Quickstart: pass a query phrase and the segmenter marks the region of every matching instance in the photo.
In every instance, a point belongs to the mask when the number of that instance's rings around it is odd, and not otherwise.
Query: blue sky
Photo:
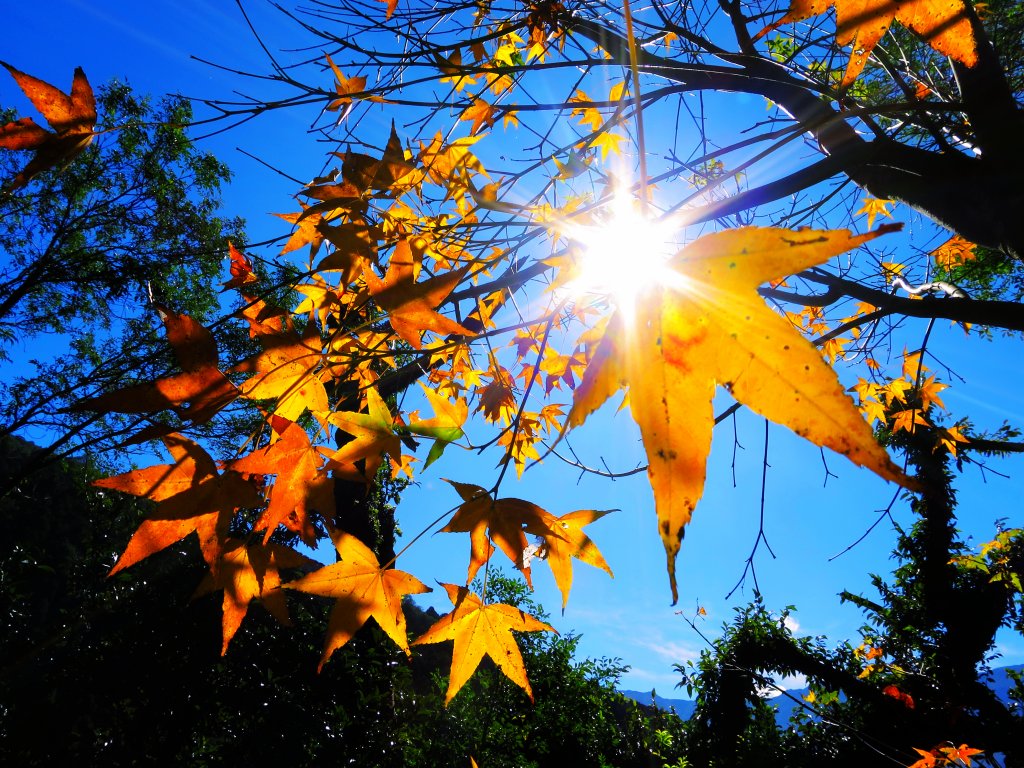
[[[716,431],[704,497],[687,532],[679,560],[680,602],[671,607],[662,546],[656,533],[650,489],[643,474],[613,482],[580,473],[552,459],[528,471],[520,484],[506,478],[502,494],[530,499],[557,515],[579,508],[620,509],[587,529],[615,572],[615,578],[577,563],[573,592],[563,618],[557,614],[561,600],[545,564],[534,565],[536,597],[553,615],[556,629],[583,633],[581,652],[590,656],[618,656],[633,667],[623,687],[668,692],[678,680],[670,665],[697,657],[704,644],[677,612],[693,617],[698,605],[707,609],[704,631],[711,634],[753,595],[750,577],[729,602],[724,598],[740,578],[757,532],[765,421],[741,410],[733,427],[727,422]],[[2,57],[14,66],[66,89],[75,66],[83,66],[94,86],[112,77],[125,79],[141,92],[219,97],[260,85],[189,58],[193,55],[244,70],[264,70],[264,56],[234,4],[223,2],[88,3],[56,0],[43,6],[15,4],[4,14],[10,31]],[[835,642],[854,637],[863,617],[853,608],[839,605],[836,594],[844,588],[871,596],[869,573],[888,573],[894,534],[885,521],[854,549],[833,560],[868,529],[897,490],[838,456],[827,455],[828,481],[819,449],[775,425],[769,428],[770,451],[764,527],[775,558],[762,545],[755,560],[759,587],[769,607],[798,606],[794,616],[802,633],[826,635]],[[225,196],[228,212],[247,217],[252,241],[285,233],[270,213],[296,210],[293,185],[234,149],[239,146],[304,179],[321,171],[324,148],[305,133],[314,112],[281,113],[214,137],[204,144],[232,167],[237,177]],[[954,416],[970,414],[979,429],[994,429],[1005,420],[1024,425],[1024,367],[1019,340],[965,338],[959,328],[936,328],[931,345],[943,364],[967,381],[958,382],[933,360],[929,363],[952,387],[942,395]],[[992,461],[992,467],[1010,478],[968,467],[958,484],[962,530],[980,542],[991,537],[993,520],[1003,517],[1020,526],[1018,483],[1021,457]],[[400,524],[408,535],[456,504],[457,496],[441,477],[490,485],[497,455],[473,456],[453,448],[402,498]],[[638,432],[626,413],[607,406],[569,439],[587,461],[625,470],[645,461]],[[424,580],[463,582],[470,546],[464,535],[436,534],[416,544],[399,564]],[[271,43],[300,40],[270,9],[252,4],[256,21]],[[24,109],[24,101],[12,80],[0,72],[0,102]],[[1024,662],[1024,641],[1008,636],[1001,647],[1006,663]],[[925,331],[923,320],[904,324],[905,345],[914,349]],[[893,514],[904,525],[912,519],[905,503],[896,503]],[[916,235],[928,227],[898,208],[896,218],[912,222]],[[448,610],[442,589],[430,598],[440,611]],[[372,117],[385,126],[390,117],[383,111]],[[470,424],[470,436],[483,435],[479,424]]]

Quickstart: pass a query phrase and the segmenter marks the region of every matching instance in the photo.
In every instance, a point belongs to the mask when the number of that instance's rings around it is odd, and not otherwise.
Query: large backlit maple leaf
[[[332,539],[341,560],[325,566],[297,580],[283,585],[286,588],[337,599],[330,616],[320,668],[325,664],[335,650],[346,644],[371,616],[386,634],[409,656],[410,652],[402,601],[405,595],[432,591],[410,574],[393,569],[382,569],[374,553],[357,538],[345,532],[332,530]]]
[[[755,290],[762,283],[809,268],[894,228],[890,226],[858,237],[845,230],[824,231],[744,228],[707,235],[682,250],[669,263],[670,270],[659,285],[638,300],[635,317],[618,310],[611,320],[576,393],[566,428],[576,427],[618,389],[628,386],[630,411],[640,428],[649,463],[648,472],[654,494],[659,530],[665,547],[673,602],[677,599],[675,563],[685,527],[703,491],[714,420],[712,405],[716,384],[725,388],[741,403],[820,446],[827,447],[886,478],[910,487],[913,483],[892,462],[820,353],[786,320],[768,307]]]
[[[223,550],[231,517],[236,509],[260,507],[263,501],[254,485],[235,472],[218,473],[214,460],[197,444],[182,435],[173,434],[164,437],[163,442],[174,460],[174,464],[149,467],[94,481],[93,485],[139,496],[157,502],[157,509],[142,522],[111,571],[112,575],[173,544],[193,532],[197,533],[204,558],[212,570],[216,570]]]
[[[320,457],[316,449],[311,446],[307,433],[301,426],[275,415],[271,417],[271,424],[277,436],[269,445],[230,462],[230,469],[248,474],[277,475],[269,494],[269,504],[255,525],[254,530],[266,529],[264,541],[268,541],[275,528],[280,524],[299,535],[308,546],[314,546],[316,537],[310,514],[316,510],[326,517],[334,513],[334,479],[319,471]]]
[[[8,71],[31,102],[46,119],[53,131],[44,130],[28,116],[0,127],[0,148],[15,150],[35,150],[35,154],[27,166],[5,185],[4,189],[13,190],[22,187],[41,172],[72,160],[91,143],[97,118],[94,94],[82,69],[76,67],[70,95],[39,79],[22,72],[6,63],[0,62]]]
[[[252,600],[259,599],[267,610],[283,625],[290,625],[285,596],[279,588],[281,584],[279,569],[308,567],[316,563],[285,546],[274,543],[248,543],[238,540],[229,540],[217,569],[207,574],[194,593],[194,598],[223,589],[222,611],[222,655],[226,654],[230,642],[241,625]]]
[[[446,698],[446,705],[470,678],[485,656],[489,656],[502,672],[525,691],[532,702],[533,696],[522,657],[512,632],[556,631],[551,627],[517,608],[502,604],[484,604],[478,596],[465,588],[450,584],[442,584],[455,607],[452,612],[442,617],[421,636],[414,641],[413,646],[454,640],[453,658]]]
[[[218,351],[216,342],[210,331],[187,315],[175,313],[159,304],[154,307],[163,322],[167,338],[182,369],[181,373],[77,402],[71,409],[75,411],[89,410],[104,413],[153,413],[167,409],[172,410],[180,417],[195,423],[204,423],[238,396],[238,390],[218,368]],[[154,432],[147,432],[147,437],[159,437]]]
[[[466,274],[467,268],[450,271],[419,282],[415,280],[415,259],[408,241],[404,239],[398,242],[389,264],[386,276],[382,279],[369,267],[364,267],[363,275],[370,295],[381,309],[388,313],[388,318],[396,333],[416,349],[422,348],[421,333],[427,329],[442,335],[453,334],[472,336],[473,332],[451,319],[436,312],[436,308],[447,297]]]
[[[827,12],[829,8],[835,6],[837,21],[837,43],[852,46],[851,58],[840,86],[847,87],[854,81],[864,68],[872,51],[885,35],[893,21],[898,21],[910,29],[935,50],[970,67],[977,63],[978,50],[970,19],[971,12],[965,0],[791,0],[789,11],[780,19],[758,34],[755,40],[784,24],[794,22]]]

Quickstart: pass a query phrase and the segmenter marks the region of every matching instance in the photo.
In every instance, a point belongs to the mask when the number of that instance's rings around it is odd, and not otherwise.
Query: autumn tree
[[[672,596],[683,533],[701,497],[713,426],[743,406],[923,497],[936,492],[934,477],[908,475],[875,439],[870,423],[894,434],[929,429],[945,451],[967,457],[974,448],[1017,450],[936,415],[943,383],[925,369],[927,333],[903,353],[902,319],[919,318],[1013,331],[1024,330],[1017,286],[1024,243],[1019,228],[1019,73],[1012,63],[1020,40],[1019,13],[1011,2],[988,5],[983,19],[969,2],[855,9],[849,4],[653,4],[639,8],[551,1],[523,4],[317,4],[290,17],[310,37],[305,60],[271,53],[266,81],[276,93],[205,102],[209,121],[245,120],[273,109],[310,109],[313,126],[334,152],[286,213],[279,262],[301,265],[300,304],[283,306],[253,270],[258,256],[232,251],[230,286],[243,306],[234,316],[261,348],[243,361],[219,358],[210,329],[171,305],[157,308],[179,366],[165,376],[82,401],[83,411],[165,413],[142,437],[160,436],[172,461],[100,480],[99,486],[156,500],[157,509],[131,538],[114,571],[129,568],[195,532],[209,571],[206,588],[225,590],[224,651],[254,598],[284,616],[286,596],[303,591],[334,600],[320,665],[329,664],[372,618],[402,652],[453,641],[449,703],[487,657],[531,698],[533,693],[513,633],[550,631],[547,623],[459,584],[443,584],[454,609],[410,644],[401,600],[428,589],[423,578],[397,570],[394,555],[358,534],[360,497],[382,470],[416,477],[456,444],[497,457],[494,474],[451,479],[452,507],[425,530],[470,534],[467,585],[502,551],[529,583],[536,558],[546,559],[566,602],[571,594],[573,559],[612,572],[585,528],[604,510],[553,510],[509,492],[510,479],[540,458],[611,476],[636,468],[603,467],[576,452],[589,415],[622,391],[644,443]],[[259,404],[267,413],[262,429],[241,438],[235,455],[214,456],[186,433],[237,398]],[[293,540],[314,545],[331,538],[337,561],[276,589],[295,554]],[[862,365],[854,402],[834,369],[842,362]],[[921,223],[909,238],[887,221],[896,203]],[[736,400],[723,414],[712,409],[718,389]],[[730,105],[735,93],[757,98],[755,107]],[[785,151],[799,166],[787,172],[774,162]]]

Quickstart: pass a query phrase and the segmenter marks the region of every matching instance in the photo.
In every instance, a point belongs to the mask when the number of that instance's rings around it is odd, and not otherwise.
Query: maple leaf
[[[939,750],[941,751],[951,763],[957,760],[961,761],[968,766],[972,765],[971,757],[980,754],[984,754],[983,750],[971,748],[966,744],[962,744],[958,747],[944,747]]]
[[[328,411],[328,398],[317,369],[323,360],[320,332],[314,323],[308,324],[301,338],[290,326],[290,322],[284,321],[280,324],[265,324],[257,318],[253,330],[264,351],[233,367],[230,371],[255,374],[239,386],[242,396],[252,400],[276,399],[275,414],[289,421],[295,421],[307,408],[311,411]]]
[[[907,709],[915,709],[915,703],[912,697],[908,694],[900,690],[894,685],[891,684],[883,688],[882,694],[898,701],[904,705]]]
[[[476,98],[473,103],[462,112],[459,118],[460,121],[472,121],[472,125],[470,135],[474,137],[484,126],[493,127],[495,119],[494,108],[482,99]]]
[[[335,250],[319,262],[315,271],[342,271],[341,286],[348,286],[360,276],[367,262],[376,252],[376,238],[370,227],[363,221],[351,221],[334,226],[329,225],[320,220],[317,225],[319,233],[333,245]]]
[[[284,595],[280,590],[280,569],[305,567],[316,563],[285,546],[276,543],[258,544],[233,539],[228,542],[216,572],[211,571],[197,587],[193,599],[218,590],[224,590],[222,606],[222,656],[226,654],[229,644],[243,621],[252,600],[259,599],[267,610],[281,623],[287,626],[291,624]]]
[[[590,142],[584,142],[583,144],[595,149],[600,149],[602,161],[606,160],[609,152],[617,155],[621,153],[620,145],[625,140],[624,137],[609,130],[603,130],[596,135]]]
[[[435,443],[432,447],[424,465],[424,470],[440,457],[447,445],[465,436],[462,427],[468,416],[468,404],[465,399],[456,397],[454,404],[444,395],[429,387],[421,385],[425,395],[434,410],[435,416],[430,419],[410,419],[407,429],[411,433],[435,439]]]
[[[329,103],[326,109],[330,111],[338,111],[342,106],[352,104],[351,94],[359,93],[365,90],[367,80],[365,76],[346,77],[333,61],[329,55],[325,54],[327,61],[335,76],[336,80],[335,88],[338,98]]]
[[[175,313],[156,303],[154,308],[163,322],[167,339],[183,372],[150,382],[136,385],[77,402],[68,410],[75,411],[95,411],[101,413],[152,413],[170,409],[181,418],[196,424],[204,423],[238,396],[239,391],[218,368],[218,353],[216,341],[210,331],[187,315]],[[146,433],[148,438],[158,437],[172,430],[159,428]]]
[[[471,582],[484,562],[488,560],[493,550],[488,539],[494,542],[509,558],[522,573],[532,588],[531,568],[522,555],[528,546],[526,533],[549,538],[565,538],[552,515],[536,505],[518,498],[505,498],[494,500],[483,487],[447,480],[455,489],[464,501],[441,532],[469,532],[471,541],[471,554],[467,583]]]
[[[174,460],[174,464],[149,467],[94,481],[93,486],[115,490],[157,501],[157,509],[147,516],[133,535],[124,551],[108,575],[112,575],[196,532],[204,559],[214,571],[223,551],[232,514],[238,509],[260,507],[263,502],[254,485],[236,472],[229,471],[219,474],[214,461],[201,446],[181,435],[172,434],[163,437],[163,443]]]
[[[562,607],[564,613],[573,579],[571,559],[575,558],[583,562],[603,570],[612,576],[612,572],[598,549],[591,539],[582,531],[583,527],[601,518],[611,511],[578,510],[563,515],[552,522],[551,527],[558,532],[558,536],[544,536],[544,546],[543,555],[547,560],[563,598]]]
[[[922,757],[907,768],[933,768],[937,765],[936,760],[940,756],[933,751],[927,751],[916,748],[913,749]]]
[[[367,413],[347,412],[329,412],[325,417],[328,422],[354,437],[334,452],[321,450],[329,458],[325,468],[336,470],[344,479],[361,482],[371,482],[376,475],[385,452],[393,461],[401,463],[401,440],[395,432],[395,419],[374,386],[365,391]],[[366,462],[362,471],[354,466],[360,460]]]
[[[409,656],[410,652],[402,601],[405,595],[432,591],[410,574],[393,569],[383,569],[372,551],[360,540],[344,531],[332,530],[331,536],[340,560],[317,570],[297,580],[281,585],[285,588],[336,599],[330,615],[323,653],[319,665],[320,670],[335,650],[345,645],[371,616],[383,631]]]
[[[853,49],[849,63],[841,83],[842,88],[848,87],[862,71],[873,49],[885,35],[894,20],[909,28],[935,50],[972,68],[977,62],[977,42],[972,29],[971,12],[965,0],[904,0],[900,3],[889,0],[791,0],[789,12],[755,36],[754,41],[784,24],[796,22],[814,15],[823,14],[834,5],[837,18],[837,42],[842,46],[851,45]]]
[[[234,245],[229,240],[229,270],[232,278],[223,284],[225,290],[236,289],[248,284],[258,282],[258,276],[254,273],[252,261],[242,252],[236,249]]]
[[[15,150],[36,150],[33,158],[16,176],[4,185],[4,190],[13,191],[24,186],[39,173],[72,160],[91,143],[97,118],[94,94],[81,67],[75,69],[70,96],[40,79],[24,73],[4,62],[0,62],[8,71],[31,102],[47,121],[53,131],[44,130],[28,116],[0,127],[0,148]]]
[[[676,602],[675,562],[684,530],[702,493],[713,427],[712,401],[717,383],[751,409],[823,447],[827,447],[886,478],[910,487],[913,483],[891,461],[831,369],[791,323],[768,308],[754,289],[768,280],[813,266],[896,227],[890,226],[858,237],[845,230],[823,231],[744,228],[707,235],[680,251],[669,263],[670,270],[662,282],[638,300],[636,317],[626,317],[621,309],[614,314],[575,394],[566,429],[578,426],[616,391],[628,385],[630,408],[643,436],[660,533],[666,552],[670,585]]]
[[[969,261],[977,258],[976,251],[977,246],[956,234],[930,253],[935,260],[937,266],[947,271],[951,270]]]
[[[454,334],[473,336],[473,332],[451,319],[436,312],[436,308],[454,289],[467,273],[468,267],[438,275],[421,282],[415,282],[414,258],[408,240],[402,239],[397,243],[384,279],[379,278],[369,266],[364,267],[363,274],[370,295],[381,309],[387,312],[389,321],[397,334],[416,349],[422,348],[421,332],[429,329],[441,335]]]
[[[318,214],[307,214],[309,206],[301,204],[303,210],[297,213],[280,214],[272,214],[296,226],[296,229],[282,248],[281,255],[286,254],[299,249],[306,245],[310,245],[310,257],[315,256],[322,244],[324,236],[320,228],[322,217]]]
[[[413,646],[454,640],[453,658],[445,701],[446,706],[471,676],[485,656],[489,656],[505,675],[524,690],[532,702],[533,696],[521,654],[512,632],[556,631],[551,627],[517,608],[502,604],[484,604],[480,598],[466,588],[450,584],[442,584],[454,606],[453,612],[443,616],[422,635],[414,641]]]
[[[405,159],[405,152],[392,121],[390,136],[380,160],[364,154],[348,151],[342,154],[334,153],[343,159],[342,178],[361,192],[370,189],[381,191],[393,191],[396,187],[412,187],[423,178],[423,173],[419,171]]]
[[[930,426],[929,422],[923,418],[921,408],[911,408],[893,412],[889,415],[893,421],[892,432],[906,431],[913,434],[916,426]]]
[[[945,447],[953,457],[957,457],[957,443],[967,444],[971,441],[962,434],[960,425],[955,426],[943,429],[938,433],[938,443],[936,449],[940,446]]]
[[[273,414],[269,420],[278,438],[269,445],[230,462],[228,467],[238,472],[263,475],[277,475],[276,480],[270,490],[268,506],[254,526],[255,530],[266,529],[264,542],[268,541],[277,525],[281,524],[299,535],[306,544],[313,547],[317,538],[309,515],[314,509],[327,518],[334,513],[334,479],[319,472],[320,455],[311,445],[307,433],[301,426]]]
[[[895,201],[887,199],[880,199],[868,197],[862,200],[863,204],[861,208],[857,211],[855,215],[866,214],[868,218],[867,225],[868,229],[872,228],[876,217],[891,218],[892,214],[887,206],[893,205]]]

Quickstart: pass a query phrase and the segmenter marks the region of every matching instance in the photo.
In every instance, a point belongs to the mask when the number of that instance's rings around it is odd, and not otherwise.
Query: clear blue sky
[[[644,475],[613,482],[580,474],[552,459],[527,472],[521,484],[505,480],[503,493],[532,500],[557,515],[579,508],[621,509],[588,529],[615,572],[615,578],[577,563],[574,588],[564,617],[557,616],[560,598],[545,564],[534,565],[537,599],[554,614],[556,629],[583,633],[582,654],[620,657],[633,667],[623,687],[669,692],[678,679],[670,665],[697,656],[704,645],[676,613],[681,610],[692,616],[698,604],[706,609],[705,631],[712,635],[752,593],[752,580],[727,603],[725,596],[740,577],[757,532],[764,432],[762,418],[742,410],[736,422],[737,453],[733,472],[733,432],[728,422],[716,431],[705,496],[688,530],[679,561],[680,603],[671,607],[662,547],[655,530],[652,497]],[[263,55],[233,3],[187,0],[140,3],[55,1],[44,5],[14,4],[4,13],[8,28],[3,59],[66,90],[74,67],[83,66],[93,85],[114,77],[128,80],[139,92],[219,97],[250,86],[238,76],[189,59],[193,55],[245,70],[264,71]],[[894,534],[884,522],[854,549],[834,561],[829,559],[862,536],[897,490],[838,456],[827,456],[828,468],[839,477],[826,479],[819,450],[780,427],[771,426],[765,528],[775,559],[762,547],[755,561],[760,587],[769,607],[796,605],[800,632],[826,635],[835,642],[853,637],[863,618],[852,606],[840,606],[835,596],[842,588],[872,596],[868,573],[888,573]],[[315,113],[278,115],[210,139],[207,145],[233,168],[237,178],[225,196],[229,212],[248,218],[252,240],[283,234],[280,221],[266,214],[296,210],[293,185],[234,149],[239,146],[303,179],[320,172],[324,148],[304,133]],[[967,380],[964,384],[942,375],[953,387],[942,394],[953,415],[970,414],[978,429],[994,428],[1005,420],[1024,425],[1024,361],[1019,340],[967,340],[959,329],[936,328],[931,345],[945,365]],[[958,482],[962,529],[980,542],[991,537],[993,520],[1003,517],[1020,526],[1019,457],[992,461],[992,467],[1010,478],[969,468]],[[441,477],[490,485],[496,454],[474,460],[453,448],[402,498],[400,525],[409,535],[456,503],[457,497]],[[571,439],[589,461],[624,470],[644,461],[637,431],[626,414],[607,408]],[[463,582],[470,544],[464,536],[439,534],[417,544],[399,565],[426,580]],[[298,38],[266,8],[253,4],[254,17],[271,40],[294,43]],[[25,110],[25,102],[12,80],[0,72],[0,103]],[[1006,664],[1024,662],[1024,641],[1009,637],[1001,647]],[[906,323],[906,347],[919,346],[925,323]],[[904,525],[912,518],[901,502],[894,513]],[[449,609],[441,589],[432,602],[442,611]],[[897,219],[908,220],[909,212],[897,210]]]

